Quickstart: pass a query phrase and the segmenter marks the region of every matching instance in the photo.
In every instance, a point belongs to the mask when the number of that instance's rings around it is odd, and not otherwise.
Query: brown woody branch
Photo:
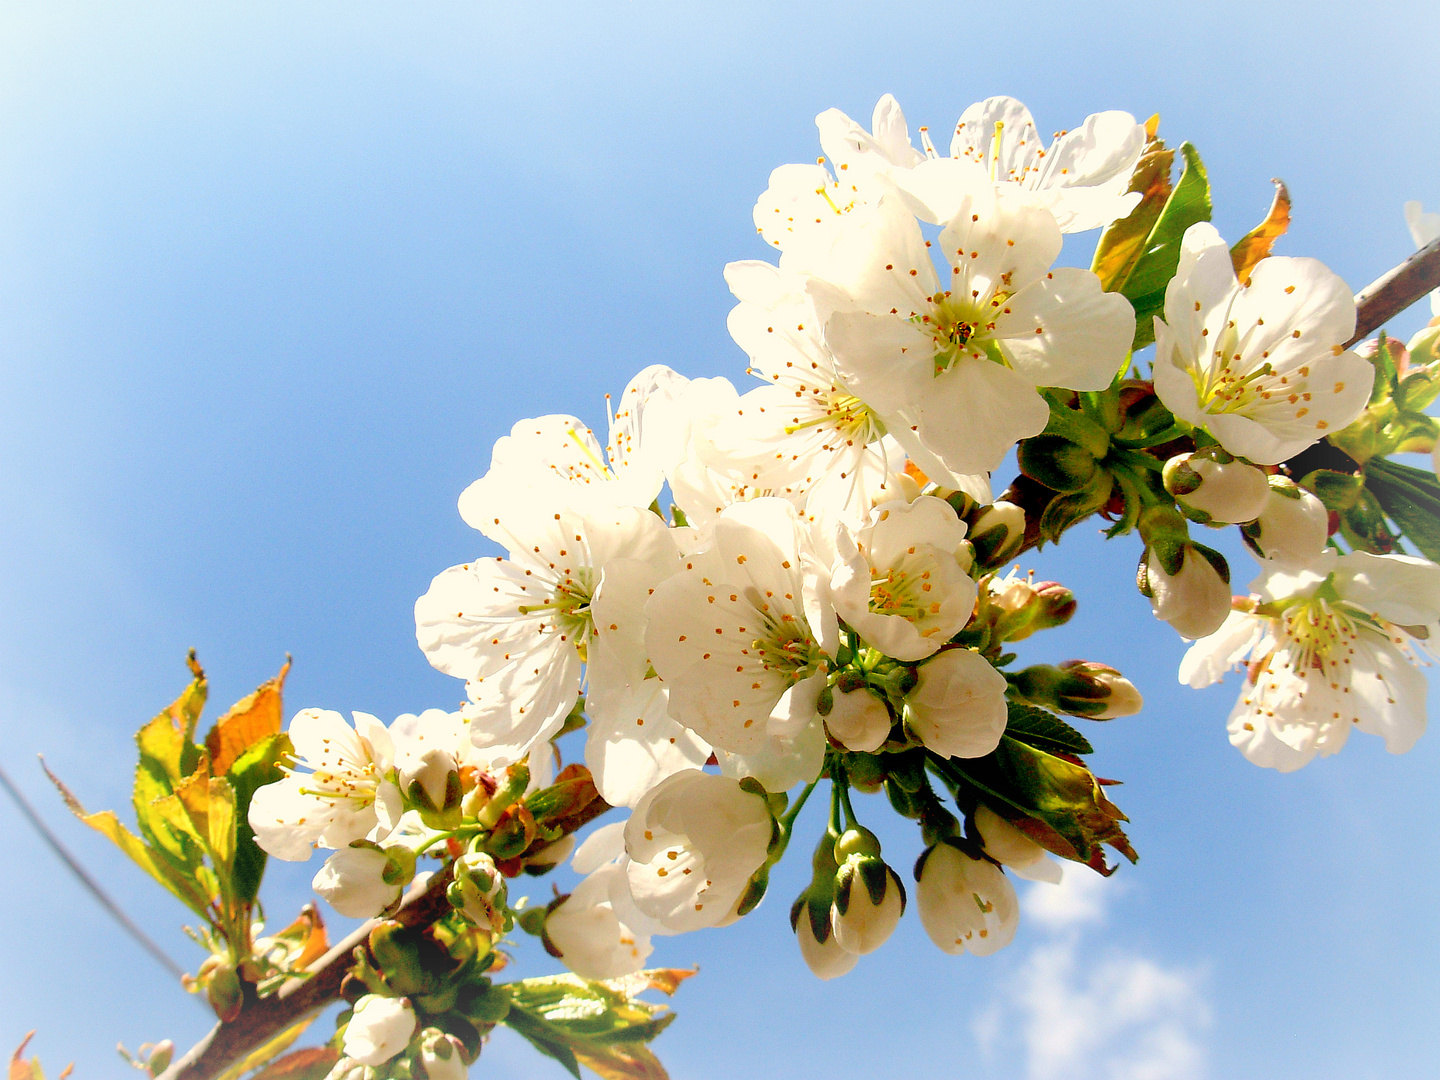
[[[1437,239],[1376,280],[1356,295],[1357,319],[1355,334],[1346,344],[1347,348],[1366,338],[1385,323],[1433,290],[1440,287],[1440,239]]]
[[[206,1037],[182,1057],[174,1061],[159,1080],[209,1080],[289,1028],[339,999],[343,978],[352,969],[354,949],[364,945],[372,929],[381,921],[377,919],[367,921],[310,966],[306,980],[286,984],[279,992],[263,998],[254,997],[252,988],[236,1020],[217,1024]],[[445,894],[449,874],[437,873],[423,888],[410,891],[395,918],[408,927],[434,922],[452,908]]]

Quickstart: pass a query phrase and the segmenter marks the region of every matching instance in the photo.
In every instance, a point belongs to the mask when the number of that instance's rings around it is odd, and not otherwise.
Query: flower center
[[[946,290],[930,296],[931,311],[912,317],[912,321],[931,335],[935,345],[934,374],[938,376],[950,367],[974,339],[977,344],[987,341],[989,332],[994,330],[994,323],[976,300],[968,301],[956,298],[951,291]],[[998,308],[1008,294],[998,293],[987,303],[990,308]]]
[[[873,568],[870,601],[870,610],[878,614],[901,617],[913,623],[939,611],[939,605],[929,601],[927,595],[931,589],[931,573],[929,569],[908,568],[901,564],[882,570]]]
[[[1337,651],[1346,649],[1358,636],[1356,612],[1347,610],[1348,606],[1316,595],[1285,610],[1279,617],[1283,635],[1296,646],[1302,669],[1323,667]]]

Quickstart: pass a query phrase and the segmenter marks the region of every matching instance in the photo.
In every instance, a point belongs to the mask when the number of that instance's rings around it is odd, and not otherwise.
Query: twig
[[[248,999],[236,1020],[219,1024],[184,1056],[174,1061],[158,1080],[209,1080],[291,1027],[339,999],[343,978],[352,969],[354,950],[365,943],[370,933],[382,920],[372,919],[363,924],[309,967],[307,979],[286,984],[279,992],[263,998]],[[445,893],[449,880],[448,873],[437,873],[421,888],[411,889],[395,918],[407,927],[428,924],[452,909]]]
[[[120,926],[178,981],[184,976],[183,969],[170,957],[110,898],[47,826],[23,794],[0,767],[0,787],[4,787],[29,823],[55,854],[84,887]]]
[[[1436,239],[1376,280],[1356,295],[1357,319],[1355,335],[1345,344],[1347,348],[1366,338],[1390,319],[1440,286],[1440,239]]]

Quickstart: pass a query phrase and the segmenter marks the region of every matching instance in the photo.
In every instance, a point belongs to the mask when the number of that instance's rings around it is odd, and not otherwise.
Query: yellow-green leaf
[[[205,917],[208,899],[190,876],[174,865],[172,861],[161,857],[157,851],[126,829],[112,811],[89,813],[72,793],[42,762],[42,767],[74,815],[87,825],[104,835],[148,874],[194,912]]]
[[[1230,249],[1233,267],[1240,282],[1246,282],[1256,264],[1270,255],[1274,242],[1287,231],[1291,218],[1291,201],[1285,184],[1280,179],[1274,179],[1275,191],[1271,206],[1265,218]]]
[[[278,675],[236,704],[220,719],[206,736],[205,744],[210,756],[210,772],[216,776],[223,776],[243,753],[257,743],[279,732],[283,724],[282,697],[283,685],[291,665],[288,657]]]
[[[1096,273],[1106,291],[1121,291],[1146,249],[1146,243],[1172,189],[1170,178],[1175,151],[1167,148],[1158,140],[1153,140],[1137,163],[1127,191],[1142,193],[1142,199],[1128,216],[1108,226],[1101,235],[1092,263],[1092,271]]]
[[[229,782],[222,777],[208,779],[208,844],[212,860],[219,871],[228,878],[232,872],[236,849],[237,818],[235,793]]]
[[[572,1046],[576,1058],[606,1080],[668,1080],[668,1074],[654,1054],[643,1044],[626,1043],[594,1047]]]
[[[187,658],[193,680],[179,698],[137,732],[136,739],[140,754],[136,774],[133,800],[137,811],[157,797],[170,794],[183,778],[193,772],[200,761],[200,751],[193,741],[194,732],[208,694],[206,678],[192,651]]]

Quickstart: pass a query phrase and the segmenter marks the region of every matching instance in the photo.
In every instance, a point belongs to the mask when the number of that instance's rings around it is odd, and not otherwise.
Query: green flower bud
[[[1000,501],[979,510],[971,523],[967,538],[973,546],[977,563],[985,569],[1002,565],[1019,552],[1024,543],[1026,522],[1023,508],[1010,502]]]

